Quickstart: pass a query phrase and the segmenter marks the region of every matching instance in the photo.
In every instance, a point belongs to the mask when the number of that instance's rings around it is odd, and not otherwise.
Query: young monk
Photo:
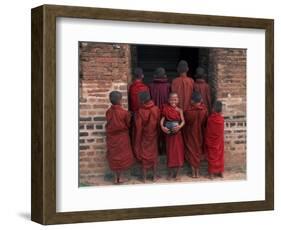
[[[204,132],[206,124],[208,113],[206,106],[202,102],[200,93],[195,91],[192,95],[191,102],[191,106],[184,112],[185,124],[183,130],[183,134],[186,152],[186,160],[190,163],[192,171],[192,178],[199,178],[200,176],[199,172],[200,162],[202,158],[204,145],[203,140]]]
[[[160,67],[155,70],[154,75],[153,84],[152,82],[149,86],[151,98],[153,100],[154,104],[161,108],[163,104],[167,104],[168,102],[168,97],[170,92],[170,88],[171,86],[168,80],[165,69],[161,67]]]
[[[154,102],[150,98],[149,93],[145,91],[139,94],[140,100],[142,104],[135,116],[135,128],[136,126],[135,132],[134,139],[135,137],[134,146],[134,152],[137,158],[141,163],[143,175],[143,181],[145,184],[146,180],[147,170],[152,168],[153,172],[153,181],[157,180],[156,172],[158,160],[158,135],[159,131],[160,111],[158,107],[154,105]]]
[[[173,92],[177,93],[179,98],[179,106],[183,111],[187,109],[190,104],[192,92],[193,92],[194,82],[194,80],[186,74],[189,71],[188,64],[186,61],[182,60],[178,63],[177,69],[179,76],[172,81],[171,90]]]
[[[162,130],[165,134],[166,146],[167,160],[167,164],[169,171],[168,180],[174,177],[177,181],[179,179],[178,175],[180,167],[182,167],[184,163],[184,145],[181,130],[185,123],[184,118],[183,111],[177,106],[179,101],[178,94],[176,93],[169,93],[168,104],[164,105],[162,109],[162,116],[160,124]]]
[[[214,105],[212,114],[208,117],[207,125],[206,129],[205,138],[205,142],[207,155],[208,165],[208,170],[210,178],[211,179],[213,179],[214,175],[219,175],[217,176],[223,177],[224,167],[224,119],[222,115],[222,102],[220,101],[216,101]]]
[[[143,82],[144,75],[143,74],[143,70],[140,68],[136,68],[134,71],[134,80],[132,84],[130,85],[129,90],[129,104],[130,112],[131,110],[134,114],[138,110],[141,104],[139,100],[138,94],[141,92],[145,91],[149,92],[149,88]]]
[[[198,91],[201,95],[203,103],[205,104],[207,108],[209,113],[211,113],[211,91],[209,86],[207,82],[206,83],[206,78],[207,76],[204,69],[205,68],[199,67],[196,70],[195,80],[194,87],[194,91]]]
[[[134,162],[134,160],[131,146],[129,134],[130,120],[130,113],[124,109],[123,109],[121,105],[122,95],[119,91],[112,91],[109,96],[110,101],[113,105],[107,110],[106,115],[107,124],[106,125],[106,134],[107,154],[107,158],[109,165],[110,169],[115,173],[115,183],[119,184],[126,181],[121,179],[121,173],[129,168]]]

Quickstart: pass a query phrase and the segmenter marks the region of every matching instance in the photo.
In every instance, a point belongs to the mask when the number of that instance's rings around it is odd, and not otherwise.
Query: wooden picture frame
[[[32,185],[31,190],[32,194],[31,219],[36,222],[43,224],[57,224],[83,222],[149,218],[224,213],[267,210],[274,210],[274,86],[274,20],[266,19],[231,17],[187,14],[154,12],[109,9],[50,5],[44,5],[32,9],[32,128]],[[266,178],[265,185],[265,201],[257,201],[225,203],[188,205],[157,207],[102,210],[98,211],[56,212],[56,21],[56,17],[63,17],[125,21],[139,22],[181,24],[211,26],[230,27],[264,29],[266,36],[265,52],[266,80],[266,132],[265,139],[266,147],[265,174]]]

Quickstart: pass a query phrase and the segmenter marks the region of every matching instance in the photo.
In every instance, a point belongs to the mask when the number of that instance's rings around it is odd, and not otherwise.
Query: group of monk
[[[206,159],[208,163],[208,168],[209,178],[211,179],[217,176],[223,177],[224,167],[224,119],[222,115],[222,104],[219,100],[211,104],[211,93],[210,88],[206,80],[207,75],[202,67],[196,68],[195,80],[188,76],[189,67],[187,62],[183,60],[178,63],[177,69],[178,75],[170,85],[164,68],[157,68],[154,73],[153,83],[149,85],[144,84],[143,80],[144,76],[142,69],[137,67],[134,71],[134,80],[129,88],[129,112],[122,107],[122,93],[118,91],[112,91],[109,96],[110,101],[112,105],[106,113],[107,157],[110,169],[115,173],[115,183],[119,184],[127,180],[121,178],[122,172],[129,169],[135,162],[140,163],[142,170],[142,181],[146,182],[148,170],[152,170],[153,180],[156,181],[159,177],[157,173],[158,158],[159,152],[165,152],[167,157],[168,179],[172,179],[179,180],[179,171],[183,166],[186,160],[192,168],[192,178],[199,178],[200,174],[199,170],[201,161]]]

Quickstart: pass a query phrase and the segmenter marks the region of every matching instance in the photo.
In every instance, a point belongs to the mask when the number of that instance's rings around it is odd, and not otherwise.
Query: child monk
[[[161,67],[160,67],[156,69],[154,73],[154,77],[153,81],[149,86],[151,98],[153,100],[154,104],[161,108],[163,104],[167,104],[168,102],[168,97],[170,92],[170,88],[171,86],[168,80],[165,69]]]
[[[205,104],[207,108],[209,113],[211,113],[211,91],[209,86],[207,82],[206,81],[207,74],[205,72],[204,68],[200,67],[199,66],[196,70],[194,87],[194,91],[196,91],[200,93],[202,98],[203,103]]]
[[[134,139],[135,137],[134,146],[134,152],[137,158],[140,162],[142,167],[143,177],[143,182],[146,183],[147,172],[148,168],[153,170],[153,181],[157,180],[156,172],[158,160],[158,137],[159,131],[160,111],[158,107],[154,105],[154,102],[150,98],[150,94],[147,92],[142,92],[139,94],[140,100],[142,104],[135,116],[135,128],[136,126],[135,132]]]
[[[139,93],[145,91],[149,92],[149,88],[143,83],[144,73],[143,75],[143,70],[140,68],[136,68],[134,71],[134,79],[132,83],[129,88],[129,109],[134,113],[138,110],[141,104],[138,97]]]
[[[126,170],[130,168],[130,167],[134,162],[134,160],[130,140],[129,134],[130,118],[130,114],[127,110],[123,109],[121,105],[122,95],[119,91],[112,91],[109,96],[110,102],[112,103],[111,107],[107,110],[106,115],[107,124],[106,125],[106,134],[107,154],[107,158],[109,165],[110,169],[115,173],[115,183],[119,184],[126,181],[121,179],[121,173]]]
[[[186,152],[186,160],[190,163],[192,171],[192,178],[199,178],[200,176],[199,172],[200,162],[202,158],[203,154],[204,145],[203,138],[207,119],[208,113],[206,106],[202,102],[200,93],[195,91],[192,95],[191,101],[191,105],[188,109],[184,111],[185,125],[183,129],[183,134]]]
[[[208,165],[208,170],[210,178],[211,179],[213,179],[214,175],[219,175],[217,176],[223,177],[224,167],[224,119],[222,115],[222,102],[220,101],[216,101],[214,105],[212,114],[208,117],[207,125],[206,129],[205,138],[205,142],[207,155]]]
[[[181,130],[185,123],[184,118],[183,111],[177,106],[179,102],[179,98],[177,93],[173,92],[169,94],[168,104],[164,105],[162,109],[162,116],[160,124],[162,130],[165,134],[166,146],[167,160],[167,164],[169,171],[168,179],[174,178],[179,181],[178,175],[180,167],[182,167],[184,163],[184,145]]]
[[[187,61],[181,60],[178,64],[177,69],[179,76],[172,81],[171,90],[173,92],[177,93],[179,98],[179,105],[178,105],[183,111],[186,110],[189,105],[190,105],[191,97],[193,90],[194,84],[194,80],[190,77],[187,74],[189,70]]]

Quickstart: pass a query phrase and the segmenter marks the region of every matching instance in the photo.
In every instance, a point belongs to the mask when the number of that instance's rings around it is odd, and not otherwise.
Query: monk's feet
[[[219,172],[218,177],[223,178],[224,177],[223,173],[220,173]]]
[[[170,180],[168,181],[172,180],[173,177],[170,173],[167,177],[167,180]]]
[[[177,176],[173,179],[175,179],[175,181],[181,181],[181,177]]]
[[[129,182],[129,179],[122,179],[120,178],[119,180],[115,180],[115,184],[123,184]]]
[[[154,182],[158,181],[161,177],[159,175],[153,176],[152,182],[153,181]]]
[[[212,180],[214,179],[214,175],[213,174],[209,174],[209,179]]]

